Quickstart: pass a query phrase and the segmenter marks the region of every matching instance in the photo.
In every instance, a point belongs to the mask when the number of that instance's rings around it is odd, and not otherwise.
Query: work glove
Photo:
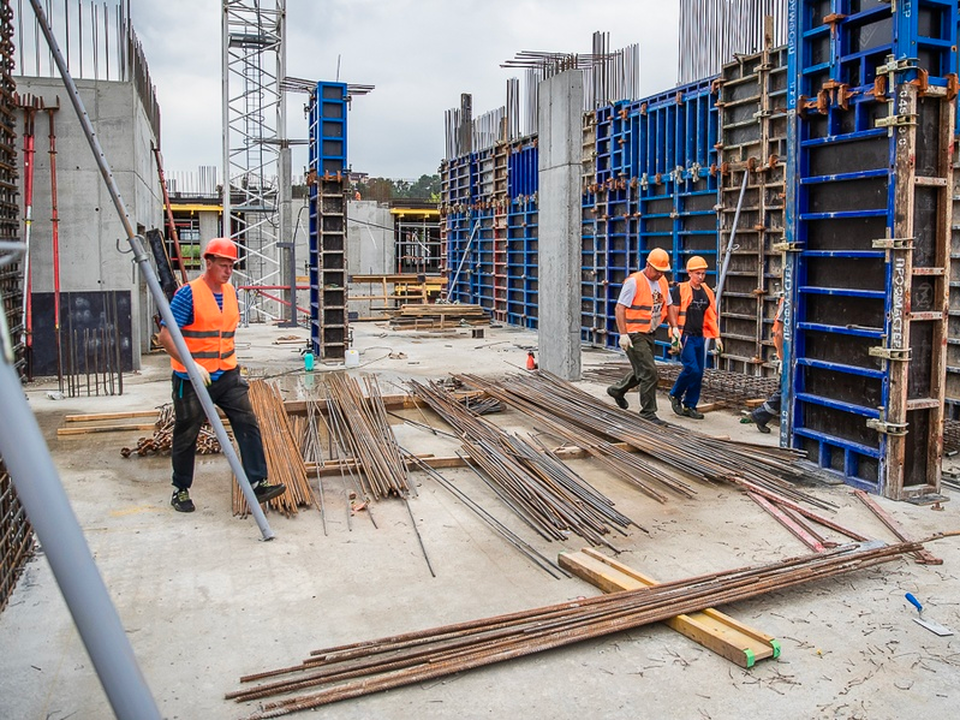
[[[774,371],[777,377],[780,377],[782,372],[782,360],[778,358],[774,361]]]
[[[209,372],[203,367],[197,364],[197,369],[203,382],[204,386],[210,386],[211,382],[211,378]]]
[[[671,341],[671,345],[670,354],[679,354],[681,347],[680,343],[682,335],[682,331],[677,327],[673,327],[669,330]]]
[[[724,348],[723,344],[722,339],[718,337],[715,340],[715,345],[717,356],[723,353]]]
[[[633,346],[632,341],[628,333],[621,333],[618,342],[621,349],[625,352]]]

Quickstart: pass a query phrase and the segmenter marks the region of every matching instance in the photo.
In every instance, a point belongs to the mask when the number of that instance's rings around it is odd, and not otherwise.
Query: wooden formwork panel
[[[719,244],[721,263],[727,263],[720,308],[721,328],[725,349],[719,367],[740,373],[769,375],[775,372],[776,356],[771,337],[771,329],[782,287],[782,254],[777,248],[783,241],[784,178],[786,154],[786,48],[778,48],[738,58],[723,67],[719,84],[720,159],[721,165]]]

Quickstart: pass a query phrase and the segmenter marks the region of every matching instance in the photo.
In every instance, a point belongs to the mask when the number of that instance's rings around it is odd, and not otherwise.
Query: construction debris
[[[157,421],[154,425],[154,432],[152,436],[139,438],[134,448],[122,447],[120,452],[125,459],[135,453],[139,456],[143,456],[169,453],[172,447],[172,435],[175,422],[175,415],[172,403],[168,403],[159,408]],[[198,454],[216,454],[221,452],[221,448],[218,438],[208,423],[204,422],[201,428],[196,445]]]

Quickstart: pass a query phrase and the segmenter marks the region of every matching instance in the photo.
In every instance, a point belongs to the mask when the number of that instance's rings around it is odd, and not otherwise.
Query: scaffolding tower
[[[281,168],[289,151],[286,142],[286,122],[281,83],[285,75],[286,53],[285,48],[286,0],[223,0],[222,50],[223,74],[222,124],[223,130],[223,235],[231,237],[241,248],[241,259],[237,271],[242,316],[245,322],[264,322],[279,318],[283,314],[275,293],[284,285],[281,235],[285,224],[282,218]]]

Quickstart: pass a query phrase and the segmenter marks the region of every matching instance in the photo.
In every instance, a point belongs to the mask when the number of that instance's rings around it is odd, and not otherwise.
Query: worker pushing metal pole
[[[74,107],[126,233],[133,252],[135,261],[142,272],[162,318],[168,329],[202,405],[208,420],[216,435],[262,534],[264,540],[272,540],[274,536],[239,459],[188,349],[155,273],[144,250],[141,238],[136,234],[100,144],[49,24],[39,0],[29,0],[32,6],[65,85],[70,99]]]

